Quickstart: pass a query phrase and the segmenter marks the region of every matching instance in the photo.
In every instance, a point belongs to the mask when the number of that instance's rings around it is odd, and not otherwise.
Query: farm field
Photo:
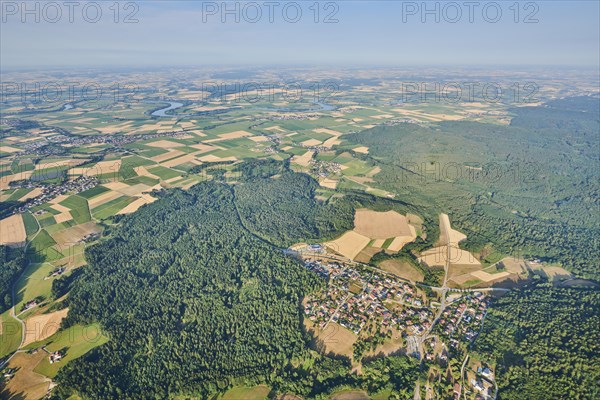
[[[405,245],[416,239],[416,231],[414,226],[409,224],[407,218],[395,211],[379,212],[366,209],[357,209],[355,212],[354,225],[354,229],[345,233],[340,237],[332,241],[324,243],[329,249],[349,259],[367,263],[373,255],[384,249],[389,252],[398,252]]]
[[[55,334],[60,328],[62,320],[67,316],[68,308],[64,308],[64,309],[50,313],[40,314],[30,317],[25,320],[25,336],[22,345],[20,346],[25,347],[32,343],[43,340]]]
[[[44,351],[39,351],[34,354],[24,353],[17,353],[9,362],[8,367],[16,369],[20,372],[9,380],[4,388],[0,390],[0,395],[3,399],[11,393],[19,393],[23,399],[41,399],[46,393],[52,381],[46,377],[34,371],[34,366],[41,362],[48,357]]]
[[[10,316],[10,309],[0,314],[0,358],[4,357],[9,354],[18,349],[21,343],[22,333],[22,326],[20,323]]]
[[[14,215],[1,220],[0,221],[0,244],[15,247],[21,247],[25,245],[26,231],[25,226],[23,222],[23,218],[19,215]]]
[[[413,282],[418,282],[422,281],[424,277],[422,272],[412,265],[407,261],[393,259],[389,260],[386,260],[377,265],[378,267],[399,277],[405,279],[409,280]]]
[[[267,398],[270,391],[269,387],[265,385],[260,385],[255,387],[235,387],[227,391],[221,398],[221,400],[237,400],[241,399],[254,400],[263,400]]]

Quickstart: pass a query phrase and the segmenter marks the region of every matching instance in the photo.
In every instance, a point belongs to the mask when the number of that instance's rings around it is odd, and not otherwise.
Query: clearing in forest
[[[22,347],[26,346],[31,343],[45,339],[55,334],[59,330],[61,322],[67,315],[68,311],[68,307],[52,313],[35,315],[25,320],[25,335]]]
[[[411,236],[414,234],[411,230],[406,217],[395,211],[379,212],[366,209],[357,209],[355,214],[354,223],[354,230],[358,233],[373,239],[384,239],[401,236]]]

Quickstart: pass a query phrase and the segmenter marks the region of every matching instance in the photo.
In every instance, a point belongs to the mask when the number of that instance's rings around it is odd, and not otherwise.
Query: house
[[[62,354],[58,351],[52,353],[50,353],[49,358],[50,365],[61,360],[62,356]]]

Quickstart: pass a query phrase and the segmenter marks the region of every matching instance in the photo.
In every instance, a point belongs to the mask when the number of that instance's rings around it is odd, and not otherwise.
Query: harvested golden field
[[[202,153],[200,152],[197,153],[187,154],[161,163],[161,166],[162,165],[169,168],[178,166],[179,165],[186,163],[192,162],[196,160],[196,154]]]
[[[450,244],[451,246],[458,247],[458,243],[463,240],[467,238],[467,236],[460,232],[456,230],[452,229],[448,214],[441,213],[440,216],[440,245]]]
[[[151,190],[151,187],[145,184],[140,183],[140,184],[131,185],[131,186],[127,185],[124,187],[114,190],[116,191],[127,196],[137,196],[143,193],[144,192]]]
[[[66,308],[52,313],[35,315],[25,320],[25,337],[21,347],[24,347],[31,343],[43,340],[51,336],[57,332],[63,319],[68,315],[68,308]]]
[[[19,201],[23,202],[29,199],[34,198],[42,194],[43,192],[44,191],[40,188],[35,188],[20,198],[19,197]]]
[[[400,260],[390,259],[391,260],[386,260],[380,263],[378,267],[401,278],[409,280],[413,282],[419,282],[423,280],[424,276],[422,272],[408,262]]]
[[[338,182],[338,181],[328,178],[320,178],[319,181],[320,186],[331,189],[336,189]]]
[[[449,255],[450,259],[449,261],[452,266],[456,265],[457,266],[472,266],[481,267],[480,261],[471,253],[465,250],[461,249],[457,247],[450,247],[450,251]]]
[[[68,195],[60,195],[50,201],[51,204],[57,204],[65,200],[70,196]]]
[[[313,129],[314,132],[319,133],[324,133],[329,134],[335,136],[341,136],[342,134],[341,132],[325,128],[316,128],[318,129]]]
[[[9,153],[13,153],[23,151],[20,149],[9,146],[2,145],[1,147],[0,145],[0,151]]]
[[[16,214],[11,216],[4,219],[0,220],[0,245],[7,245],[13,247],[21,247],[25,245],[26,235],[25,227],[23,221],[21,214]]]
[[[311,161],[314,154],[314,151],[310,150],[312,151],[307,151],[307,152],[300,156],[295,156],[292,158],[292,162],[304,167],[309,166],[310,162]]]
[[[30,178],[33,173],[33,171],[24,171],[19,173],[18,173],[1,177],[0,178],[0,190],[4,190],[9,189],[10,185],[9,187],[10,182],[21,180],[26,180]]]
[[[253,141],[258,143],[260,142],[264,142],[269,140],[268,137],[264,136],[253,136],[248,138]]]
[[[411,242],[415,240],[417,235],[415,230],[413,226],[409,225],[408,226],[411,232],[411,234],[407,236],[398,236],[394,238],[394,239],[387,248],[387,250],[393,252],[397,252],[401,250],[406,244]]]
[[[353,231],[348,231],[340,237],[330,242],[323,243],[329,248],[335,252],[340,254],[350,259],[354,260],[357,255],[369,244],[370,238]]]
[[[160,140],[145,144],[148,146],[162,148],[170,149],[171,148],[181,147],[185,147],[185,145],[180,143],[167,140]]]
[[[369,150],[368,147],[364,146],[360,146],[353,149],[353,151],[364,154],[368,154]]]
[[[489,283],[495,281],[503,280],[503,279],[507,278],[511,275],[510,273],[505,271],[492,274],[489,273],[481,270],[477,271],[471,272],[471,275],[478,279],[479,279],[484,282]]]
[[[37,400],[43,398],[46,394],[50,385],[51,380],[42,375],[32,371],[38,363],[47,357],[47,353],[39,350],[36,354],[18,353],[8,362],[8,367],[18,369],[13,378],[9,380],[0,393],[0,398],[13,400]],[[16,395],[16,397],[11,397],[11,395]]]
[[[412,236],[414,233],[414,229],[411,231],[407,218],[395,211],[379,212],[366,209],[357,209],[354,220],[355,232],[373,239],[385,239],[400,236]]]
[[[199,156],[199,160],[203,162],[212,162],[231,161],[237,161],[237,158],[233,156],[226,157],[222,158],[212,154],[211,154],[200,157]]]
[[[352,359],[353,353],[353,345],[358,338],[356,334],[336,323],[331,322],[326,329],[319,332],[311,332],[314,333],[318,333],[315,339],[318,350],[325,354],[334,353],[332,354],[346,356]]]
[[[188,154],[184,152],[179,150],[171,150],[166,153],[161,154],[157,156],[151,158],[152,160],[160,163],[166,160],[169,160],[186,154]]]
[[[112,191],[105,192],[88,200],[89,208],[92,209],[111,201],[121,196],[122,196],[122,194],[118,192],[114,191],[110,190]]]
[[[440,247],[436,247],[422,252],[419,258],[420,262],[425,264],[429,267],[440,266],[445,267],[447,260],[447,246],[442,246]]]
[[[218,135],[220,137],[213,139],[207,140],[206,142],[208,143],[215,142],[232,139],[236,139],[244,137],[253,136],[252,134],[246,131],[240,130],[241,131],[236,131],[222,134]]]
[[[146,176],[155,179],[160,179],[158,176],[151,173],[143,166],[138,166],[140,167],[135,167],[134,170],[138,176]]]
[[[73,219],[72,214],[71,216],[70,212],[62,212],[62,213],[55,215],[54,216],[54,220],[55,220],[57,224],[65,222],[70,220]]]
[[[144,205],[149,204],[157,200],[157,199],[147,194],[143,194],[137,199],[133,202],[129,204],[117,213],[117,215],[127,214],[132,213],[136,211],[141,207]]]
[[[97,225],[91,221],[55,232],[51,234],[52,238],[56,241],[59,246],[67,247],[72,245],[78,242],[83,239],[87,235],[93,233],[99,233],[103,230]]]
[[[382,251],[382,249],[378,247],[367,246],[356,256],[355,261],[363,263],[368,263],[374,255],[381,251]]]
[[[337,137],[332,137],[323,142],[322,146],[330,149],[330,148],[341,143],[341,140]]]
[[[301,145],[307,147],[317,146],[321,144],[322,143],[320,140],[314,139],[311,139],[301,142]]]
[[[71,211],[71,209],[60,204],[54,204],[50,207],[53,209],[62,213],[68,212],[67,213]]]
[[[125,131],[131,130],[132,124],[131,122],[126,122],[124,123],[119,124],[104,126],[99,126],[95,128],[99,131],[104,134],[112,134],[120,132]],[[90,122],[89,120],[93,120],[94,119],[87,118],[79,120],[80,124],[82,121],[83,123]]]

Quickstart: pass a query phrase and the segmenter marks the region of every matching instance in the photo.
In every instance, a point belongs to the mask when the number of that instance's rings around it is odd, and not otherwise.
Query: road
[[[16,303],[15,289],[17,284],[21,279],[24,275],[28,267],[31,262],[29,262],[22,271],[18,278],[14,282],[11,288],[12,306],[10,309],[9,315],[14,319],[21,324],[21,340],[17,350],[12,354],[0,365],[0,369],[4,367],[14,356],[17,353],[23,350],[19,350],[22,346],[25,340],[26,329],[25,324],[21,319],[17,318],[16,309]],[[27,251],[30,244],[37,236],[41,231],[41,227],[36,217],[35,219],[38,226],[38,229],[34,236],[27,242],[23,250],[26,255]]]
[[[467,354],[462,364],[461,369],[460,376],[461,374],[461,393],[463,394],[463,398],[466,399],[466,391],[464,385],[464,369],[468,360],[469,356],[468,354]]]

